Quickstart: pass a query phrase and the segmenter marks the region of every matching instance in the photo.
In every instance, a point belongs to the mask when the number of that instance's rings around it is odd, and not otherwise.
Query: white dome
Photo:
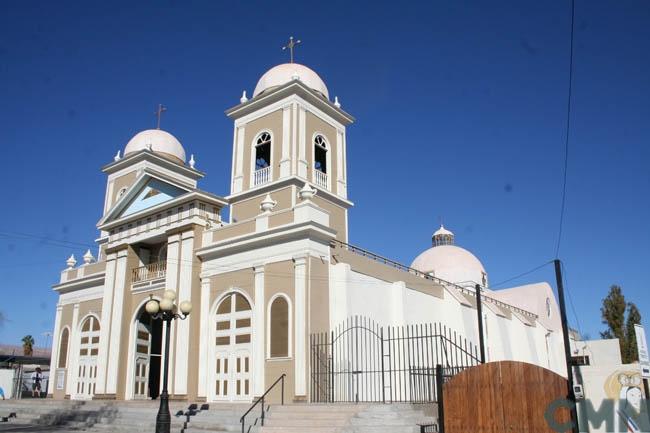
[[[178,139],[168,132],[158,129],[151,129],[142,131],[135,135],[127,144],[125,148],[124,155],[137,152],[143,150],[150,149],[155,152],[161,153],[167,156],[171,156],[181,160],[184,164],[186,156],[185,151]]]
[[[322,94],[325,98],[329,99],[329,95],[328,90],[325,84],[318,74],[311,69],[303,65],[295,63],[284,63],[276,66],[267,71],[259,80],[253,93],[253,98],[269,89],[283,85],[295,79],[299,79],[304,84],[314,90]]]
[[[431,248],[423,252],[412,262],[411,267],[424,273],[430,274],[443,280],[464,286],[473,287],[476,283],[487,287],[487,274],[481,262],[470,252],[460,247],[453,245],[440,245]]]

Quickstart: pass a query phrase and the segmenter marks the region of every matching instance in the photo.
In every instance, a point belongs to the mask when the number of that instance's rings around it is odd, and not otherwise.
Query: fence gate
[[[550,403],[557,399],[566,399],[567,380],[553,372],[544,368],[527,363],[511,361],[500,361],[487,363],[461,372],[450,377],[443,385],[444,419],[444,433],[486,432],[520,432],[551,433],[556,432],[547,425],[544,414]],[[555,420],[562,425],[571,419],[568,408],[560,408],[555,413]]]
[[[383,327],[365,317],[355,316],[349,318],[330,332],[312,334],[310,340],[311,402],[404,402],[421,403],[438,401],[435,370],[437,364],[456,371],[479,364],[478,348],[466,339],[440,324],[424,324],[395,327]]]

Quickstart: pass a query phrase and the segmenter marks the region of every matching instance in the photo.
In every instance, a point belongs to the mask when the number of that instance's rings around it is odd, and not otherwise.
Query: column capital
[[[265,265],[265,264],[261,263],[263,264],[254,264],[253,267],[252,267],[255,274],[264,273]]]
[[[308,257],[307,253],[303,255],[300,255],[292,257],[292,261],[294,262],[294,267],[305,265]]]

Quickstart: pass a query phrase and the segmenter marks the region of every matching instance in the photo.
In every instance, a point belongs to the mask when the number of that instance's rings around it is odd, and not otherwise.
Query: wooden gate
[[[484,364],[467,369],[452,377],[443,385],[444,425],[444,433],[465,433],[469,432],[484,433],[501,433],[505,432],[522,433],[556,433],[547,424],[544,415],[550,403],[558,399],[567,398],[567,380],[551,371],[528,363],[509,361],[503,361]],[[567,423],[570,419],[569,409],[562,408],[555,411],[555,419],[560,423]]]

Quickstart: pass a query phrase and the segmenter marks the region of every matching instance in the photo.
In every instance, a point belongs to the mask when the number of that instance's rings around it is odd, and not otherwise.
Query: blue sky
[[[222,112],[237,103],[243,89],[251,93],[259,77],[271,66],[288,60],[280,48],[291,34],[302,40],[295,59],[315,69],[358,122],[348,130],[349,194],[356,205],[350,212],[350,242],[407,264],[428,245],[441,216],[457,237],[457,243],[474,252],[483,262],[494,284],[554,259],[561,197],[569,45],[570,5],[569,1],[496,1],[488,2],[249,2],[2,2],[0,14],[0,139],[2,159],[3,210],[0,214],[0,308],[9,320],[0,331],[0,342],[16,344],[28,332],[44,345],[42,333],[52,328],[56,297],[51,289],[71,252],[80,257],[97,236],[96,224],[102,211],[105,178],[100,169],[138,131],[156,126],[153,111],[159,102],[168,106],[161,126],[178,137],[208,175],[200,186],[219,195],[228,194],[232,125]],[[577,0],[573,110],[565,223],[560,256],[566,266],[568,286],[579,321],[571,311],[571,323],[595,338],[601,328],[599,306],[611,283],[621,284],[628,299],[650,316],[648,291],[650,198],[650,8],[646,0],[594,1]],[[554,279],[551,265],[507,285]],[[17,234],[67,241],[62,244]]]

